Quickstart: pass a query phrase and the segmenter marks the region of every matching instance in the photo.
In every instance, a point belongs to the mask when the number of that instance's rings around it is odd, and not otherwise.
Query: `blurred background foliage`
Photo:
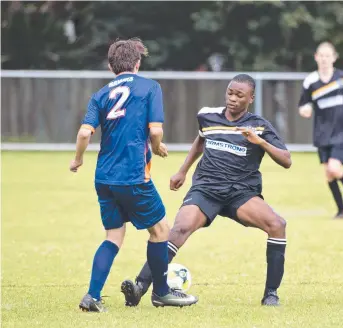
[[[313,54],[318,43],[327,40],[333,42],[339,53],[343,54],[343,2],[319,1],[294,2],[289,1],[265,2],[232,2],[210,1],[206,2],[188,1],[177,2],[165,1],[154,2],[126,1],[93,1],[1,1],[2,69],[105,69],[108,45],[117,38],[141,37],[148,47],[150,54],[149,58],[143,62],[143,70],[179,70],[192,71],[196,70],[293,71],[309,71],[315,69]],[[343,62],[340,58],[336,66],[342,66]]]

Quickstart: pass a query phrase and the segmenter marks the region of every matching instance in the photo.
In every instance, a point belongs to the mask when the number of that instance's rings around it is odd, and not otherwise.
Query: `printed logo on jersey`
[[[132,77],[127,77],[129,78],[125,78],[110,82],[108,86],[110,87],[110,88],[118,85],[125,82],[132,82],[134,78]]]
[[[224,151],[240,156],[246,156],[247,154],[247,148],[242,146],[237,145],[225,142],[212,140],[210,139],[206,139],[206,148],[214,149],[217,150]]]

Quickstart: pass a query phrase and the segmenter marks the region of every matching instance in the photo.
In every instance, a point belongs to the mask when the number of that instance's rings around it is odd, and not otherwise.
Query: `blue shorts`
[[[107,230],[114,229],[122,227],[125,222],[130,222],[138,229],[146,229],[151,227],[164,218],[166,214],[164,205],[151,179],[149,182],[136,185],[109,185],[101,183],[95,183],[95,188],[97,192],[103,226]]]

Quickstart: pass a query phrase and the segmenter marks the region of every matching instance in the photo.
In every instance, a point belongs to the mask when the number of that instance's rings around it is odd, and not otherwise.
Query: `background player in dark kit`
[[[343,184],[343,169],[342,165],[343,161],[343,71],[334,67],[334,64],[338,57],[335,47],[330,42],[323,42],[318,47],[315,54],[315,59],[319,69],[309,74],[303,83],[303,88],[299,105],[299,112],[302,117],[309,118],[314,113],[313,141],[318,150],[320,161],[324,166],[327,181],[338,209],[338,211],[334,218],[343,219],[343,202],[338,183],[339,179]]]
[[[263,305],[279,305],[277,289],[280,285],[284,271],[284,257],[286,245],[286,223],[284,219],[274,212],[270,206],[264,201],[262,195],[262,178],[258,168],[266,151],[276,163],[286,168],[291,167],[291,159],[290,154],[270,123],[262,117],[248,112],[248,108],[254,99],[255,81],[249,75],[242,74],[235,76],[228,86],[226,94],[226,107],[213,108],[205,107],[198,112],[199,133],[184,163],[177,174],[172,177],[170,183],[170,190],[177,190],[183,185],[188,171],[195,161],[203,154],[194,174],[192,186],[185,197],[182,205],[176,217],[174,225],[170,233],[168,247],[169,261],[171,261],[180,247],[185,243],[189,236],[199,228],[210,225],[217,215],[229,217],[247,226],[256,227],[268,233],[267,248],[267,276],[265,290],[262,301]],[[131,306],[137,305],[151,283],[150,268],[146,262],[135,283],[128,281],[123,282],[131,289],[125,294],[126,305]]]

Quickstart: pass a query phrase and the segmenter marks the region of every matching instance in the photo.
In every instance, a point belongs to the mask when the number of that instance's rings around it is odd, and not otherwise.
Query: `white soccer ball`
[[[168,265],[168,274],[167,281],[170,288],[173,288],[181,290],[184,292],[188,290],[190,288],[191,284],[191,275],[189,270],[184,266],[180,264],[172,263]]]

